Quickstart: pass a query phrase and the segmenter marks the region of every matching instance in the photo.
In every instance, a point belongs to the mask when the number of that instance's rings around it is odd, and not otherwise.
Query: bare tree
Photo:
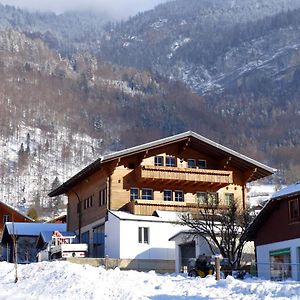
[[[227,259],[231,270],[240,268],[243,249],[246,243],[246,239],[244,234],[252,219],[248,209],[239,208],[238,203],[236,199],[230,201],[227,206],[221,206],[217,198],[206,197],[205,203],[199,204],[196,213],[183,214],[180,218],[180,223],[191,228],[196,235],[199,235],[206,240],[213,254],[217,252]]]

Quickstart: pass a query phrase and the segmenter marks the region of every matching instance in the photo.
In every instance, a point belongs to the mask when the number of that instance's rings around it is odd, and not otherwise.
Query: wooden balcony
[[[184,168],[174,167],[152,166],[141,166],[137,171],[137,179],[141,181],[152,181],[168,183],[172,182],[175,184],[186,184],[209,185],[215,185],[220,187],[233,183],[233,176],[232,171],[219,170],[205,169],[200,169]]]
[[[187,202],[165,201],[149,200],[145,200],[137,199],[139,200],[130,201],[124,208],[124,210],[136,215],[153,215],[153,213],[157,210],[167,211],[180,212],[187,212],[196,213],[200,210],[198,209],[206,206],[204,205],[199,205],[198,203],[194,202]],[[223,209],[227,207],[223,205],[220,205],[219,209]]]

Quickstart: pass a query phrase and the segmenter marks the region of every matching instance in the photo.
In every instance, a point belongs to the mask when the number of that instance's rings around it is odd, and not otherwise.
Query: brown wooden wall
[[[3,219],[4,221],[4,215],[8,215],[9,217],[9,221],[12,222],[12,221],[17,222],[32,222],[32,221],[16,211],[8,206],[0,202],[0,235],[2,234],[4,225]]]
[[[236,198],[240,201],[241,207],[243,202],[243,186],[245,182],[244,174],[239,171],[228,166],[224,166],[224,162],[215,160],[193,149],[186,148],[182,152],[182,148],[177,145],[169,145],[163,148],[151,150],[145,153],[114,160],[103,165],[101,170],[76,185],[68,194],[69,199],[68,204],[68,230],[73,231],[79,227],[79,216],[77,207],[80,199],[82,212],[81,221],[81,227],[88,225],[102,218],[106,215],[107,209],[116,210],[127,210],[130,205],[130,187],[143,188],[149,188],[153,189],[154,195],[154,200],[149,200],[149,207],[141,210],[137,209],[133,210],[130,207],[129,211],[134,212],[147,212],[151,215],[155,209],[164,209],[168,210],[167,206],[172,206],[171,203],[164,203],[163,198],[163,192],[165,189],[176,190],[183,190],[185,199],[182,205],[185,211],[187,205],[191,207],[196,203],[196,192],[218,191],[222,201],[225,193],[234,193]],[[177,157],[177,168],[187,168],[187,159],[206,160],[207,169],[214,170],[219,170],[224,173],[232,172],[231,180],[233,184],[229,184],[222,182],[219,186],[210,182],[203,183],[199,182],[185,180],[152,180],[152,178],[140,178],[137,174],[139,166],[154,165],[154,155],[172,155]],[[107,186],[107,194],[108,202],[106,207],[99,207],[99,191]],[[93,195],[94,199],[93,206],[86,209],[83,208],[84,199]],[[174,203],[175,207],[181,206],[181,203]],[[218,179],[218,174],[213,176]],[[188,171],[194,170],[192,169],[185,169]]]
[[[269,216],[264,222],[263,226],[261,226],[257,232],[255,239],[254,238],[255,245],[262,245],[281,241],[286,240],[298,238],[300,237],[300,222],[292,223],[289,222],[289,214],[288,199],[278,200],[279,202]]]

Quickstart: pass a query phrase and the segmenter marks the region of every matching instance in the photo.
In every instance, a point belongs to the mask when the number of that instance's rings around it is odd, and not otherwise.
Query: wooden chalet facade
[[[202,205],[206,197],[213,200],[217,198],[224,207],[233,198],[237,198],[241,206],[245,208],[246,194],[246,183],[259,179],[272,174],[275,170],[193,132],[189,131],[184,133],[141,145],[103,156],[74,176],[49,194],[52,197],[62,194],[68,195],[68,230],[77,232],[81,237],[81,241],[88,241],[91,249],[97,247],[97,243],[93,243],[98,233],[108,239],[105,225],[109,211],[121,211],[133,216],[152,216],[157,211],[180,212],[190,212]],[[102,245],[101,256],[108,253],[106,246]],[[90,255],[95,256],[91,250]],[[168,237],[172,237],[173,232]]]
[[[2,235],[3,229],[6,222],[35,222],[31,218],[19,212],[15,209],[9,205],[4,203],[0,201],[0,236]]]
[[[248,239],[254,241],[256,252],[257,272],[260,277],[269,279],[278,280],[291,279],[300,280],[300,181],[283,189],[275,193],[252,223],[247,233]]]

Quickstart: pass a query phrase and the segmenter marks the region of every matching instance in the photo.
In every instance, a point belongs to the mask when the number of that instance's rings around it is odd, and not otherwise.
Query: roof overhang
[[[101,157],[72,177],[60,186],[49,193],[50,198],[51,197],[57,196],[68,192],[77,184],[87,177],[100,170],[103,165],[108,162],[141,153],[176,143],[184,142],[189,144],[189,146],[198,149],[200,148],[202,152],[206,153],[211,156],[220,159],[230,160],[230,164],[231,164],[242,170],[252,170],[251,174],[247,180],[247,182],[253,181],[273,174],[276,170],[246,156],[208,139],[192,131],[188,131],[183,133],[133,147],[106,155]]]

